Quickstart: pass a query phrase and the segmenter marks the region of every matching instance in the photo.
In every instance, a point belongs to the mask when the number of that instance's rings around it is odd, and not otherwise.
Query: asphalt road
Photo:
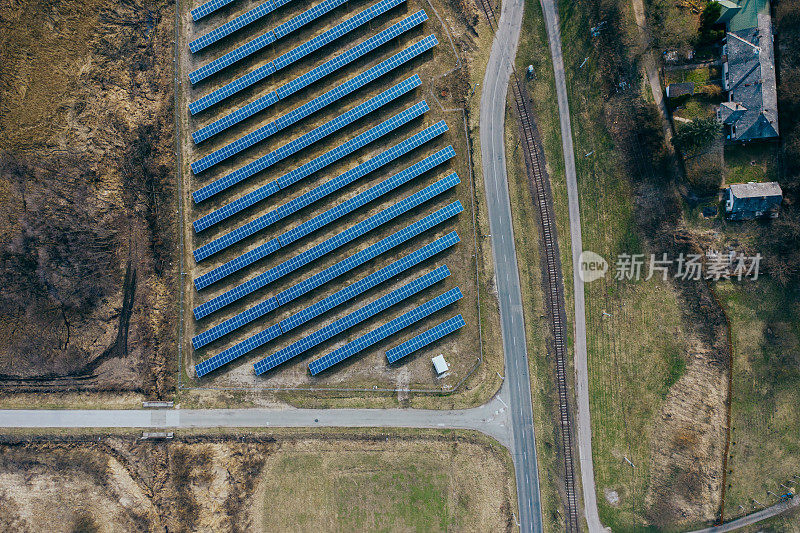
[[[383,427],[449,429],[470,429],[480,431],[491,436],[507,447],[511,444],[507,404],[504,400],[504,388],[491,401],[479,407],[461,410],[375,409],[305,409],[287,408],[265,409],[254,408],[240,409],[147,409],[125,410],[0,410],[0,427],[7,428],[140,428],[149,430],[191,428],[244,427]]]
[[[488,209],[505,359],[505,376],[510,398],[514,462],[516,473],[521,531],[542,531],[542,524],[537,461],[534,435],[529,372],[521,295],[506,171],[504,127],[507,91],[513,59],[516,55],[524,5],[522,0],[505,0],[503,4],[484,79],[480,109],[480,137],[484,179]]]
[[[593,470],[588,385],[588,366],[586,340],[584,285],[578,271],[579,258],[583,248],[582,241],[578,191],[573,141],[560,34],[560,22],[555,0],[541,0],[552,57],[559,114],[568,198],[573,274],[574,314],[574,360],[577,407],[577,439],[585,515],[590,532],[602,531],[603,527],[599,519]]]

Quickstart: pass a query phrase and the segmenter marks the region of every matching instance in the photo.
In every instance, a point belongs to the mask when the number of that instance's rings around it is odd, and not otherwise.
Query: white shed
[[[443,355],[440,354],[432,358],[432,362],[438,376],[440,376],[449,370],[449,366],[446,361]]]

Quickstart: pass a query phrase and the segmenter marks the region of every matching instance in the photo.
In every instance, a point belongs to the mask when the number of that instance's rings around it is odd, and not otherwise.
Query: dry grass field
[[[128,0],[117,2],[31,0],[0,5],[0,284],[0,391],[132,391],[153,396],[164,394],[172,388],[175,327],[176,232],[173,133],[172,48],[174,12],[170,1]]]
[[[473,56],[479,53],[481,26],[474,5],[410,0],[352,33],[214,107],[190,118],[185,108],[193,100],[289,50],[375,2],[350,2],[249,58],[191,88],[184,77],[181,103],[185,213],[186,261],[184,363],[181,370],[181,383],[188,388],[256,390],[273,389],[418,389],[449,392],[477,366],[481,352],[476,280],[488,278],[485,264],[476,264],[472,171],[469,159],[471,147],[462,109],[468,106]],[[193,365],[245,339],[305,307],[455,229],[461,243],[421,265],[236,360],[201,380],[195,379]],[[191,347],[191,337],[339,261],[457,199],[464,205],[463,213],[353,271],[194,352]],[[455,188],[286,277],[195,323],[190,309],[342,231],[452,172],[456,172],[462,182]],[[454,147],[457,157],[384,197],[201,291],[196,291],[190,280],[250,250],[285,231],[355,195],[449,144]],[[448,124],[449,132],[302,211],[196,265],[190,251],[321,184],[442,119]],[[439,41],[437,47],[293,126],[195,177],[188,164],[321,94],[432,33]],[[423,24],[315,84],[195,147],[189,133],[270,91],[422,8],[430,18]],[[305,163],[423,99],[431,108],[424,116],[255,206],[195,236],[190,222]],[[415,73],[420,76],[423,86],[370,114],[363,119],[203,203],[194,206],[189,193],[203,185],[285,144]],[[260,377],[253,374],[252,363],[444,263],[452,274],[442,282]],[[361,335],[456,285],[463,291],[465,298],[314,379],[305,366],[316,358]],[[218,44],[190,57],[186,43],[251,6],[247,3],[194,25],[184,5],[180,48],[183,75],[297,14],[306,4],[291,4]],[[384,351],[460,312],[469,326],[418,352],[400,365],[387,366]],[[448,376],[437,381],[430,364],[430,357],[443,353],[452,367]],[[493,378],[494,373],[481,367],[470,381],[470,388]],[[503,354],[492,351],[492,370]]]
[[[7,437],[0,447],[0,523],[5,531],[346,531],[358,530],[493,531],[512,530],[516,504],[511,459],[500,445],[482,436],[465,433],[438,435],[416,432],[351,434],[331,433],[314,434],[265,432],[244,436],[225,434],[183,436],[172,441],[140,441],[136,435],[55,437],[46,435]]]

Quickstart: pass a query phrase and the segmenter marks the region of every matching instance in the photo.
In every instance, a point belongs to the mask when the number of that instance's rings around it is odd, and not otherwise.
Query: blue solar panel
[[[272,0],[268,1],[222,25],[194,40],[189,43],[190,50],[195,53],[259,19],[276,10],[279,6]]]
[[[212,0],[205,3],[198,7],[191,10],[191,14],[192,18],[195,22],[208,15],[233,2],[233,0]]]
[[[338,263],[281,292],[276,296],[281,304],[285,304],[341,275],[346,273],[385,252],[401,244],[461,212],[463,207],[458,200],[433,213],[415,222],[399,231]]]
[[[324,14],[345,3],[348,0],[325,0],[319,4],[291,19],[287,22],[253,39],[232,51],[210,62],[189,74],[189,79],[193,85],[204,79],[240,60],[249,56],[288,34],[298,28],[314,20]]]
[[[367,304],[355,311],[329,324],[309,335],[259,361],[254,364],[255,373],[259,375],[299,355],[346,330],[378,314],[446,278],[450,273],[447,267],[443,265],[435,270],[418,278],[407,284]]]
[[[323,185],[314,189],[271,211],[261,217],[198,249],[194,258],[198,261],[268,226],[348,184],[373,171],[446,131],[447,127],[443,120],[432,126]],[[384,135],[426,112],[428,108],[423,101],[359,135],[344,144],[289,173],[297,179],[298,175],[306,176],[332,163],[375,139],[374,134]],[[200,232],[274,194],[279,190],[278,181],[274,181],[202,217],[193,223],[195,232]],[[318,166],[317,160],[325,158],[324,165]],[[341,181],[341,186],[332,187]]]
[[[202,289],[245,267],[250,265],[262,259],[275,252],[278,248],[283,247],[326,226],[408,182],[445,161],[455,156],[452,147],[447,147],[376,185],[362,192],[326,211],[304,222],[279,236],[280,244],[275,244],[276,238],[253,249],[201,276],[195,280],[195,285],[198,290]],[[457,182],[456,174],[450,175]]]
[[[436,38],[432,35],[428,37],[358,75],[250,133],[192,163],[191,168],[195,174],[199,173],[253,145],[269,137],[346,96],[433,47],[436,43]]]
[[[276,298],[270,298],[263,301],[244,312],[224,321],[197,335],[192,340],[193,346],[195,350],[200,348],[211,342],[272,311],[280,305]]]
[[[383,268],[290,316],[280,322],[281,330],[285,333],[362,294],[387,280],[397,276],[421,263],[440,252],[454,245],[460,240],[456,232],[452,232],[424,246]]]
[[[373,36],[336,57],[322,64],[299,77],[283,85],[277,89],[278,97],[282,99],[308,86],[370,52],[394,38],[413,28],[428,19],[424,9],[419,11]]]
[[[281,333],[279,326],[276,324],[206,360],[195,366],[195,370],[198,377],[201,377],[263,344],[278,337]]]
[[[242,181],[331,134],[360,119],[391,101],[409,92],[421,84],[420,78],[415,75],[395,85],[386,91],[349,110],[326,123],[250,163],[198,190],[193,193],[194,202],[198,203]]]
[[[421,234],[438,224],[460,213],[463,209],[462,205],[457,201],[417,221],[384,239],[360,251],[295,285],[277,295],[278,303],[274,307],[268,302],[276,298],[271,298],[235,316],[210,330],[208,335],[212,340],[263,316],[279,305],[283,305],[304,294],[315,289],[405,242]],[[455,241],[459,240],[456,234]]]
[[[387,359],[389,363],[393,363],[422,348],[442,338],[466,325],[462,315],[459,314],[434,327],[391,349],[386,352]]]
[[[454,173],[411,195],[344,231],[324,241],[236,287],[202,304],[194,309],[195,318],[200,319],[257,290],[303,266],[308,264],[370,231],[375,228],[420,205],[426,201],[455,186],[460,181]]]
[[[459,288],[455,287],[443,294],[400,316],[318,359],[309,364],[309,369],[312,375],[316,375],[336,364],[356,354],[407,327],[455,302],[463,296]]]

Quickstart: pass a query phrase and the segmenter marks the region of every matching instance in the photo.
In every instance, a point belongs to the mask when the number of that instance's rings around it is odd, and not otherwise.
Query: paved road
[[[696,531],[691,533],[722,533],[732,531],[754,524],[758,522],[778,515],[800,506],[800,497],[795,497],[794,499],[781,502],[775,505],[757,512],[732,521],[722,525]]]
[[[577,403],[577,438],[585,514],[590,532],[603,530],[598,513],[592,461],[591,428],[588,388],[588,367],[586,343],[584,288],[578,269],[580,255],[583,249],[582,241],[578,192],[572,133],[560,34],[560,22],[555,0],[541,0],[551,50],[559,114],[568,197],[573,272],[574,316],[575,325],[574,338],[574,360]]]
[[[506,172],[504,126],[507,92],[513,59],[516,55],[524,5],[522,0],[507,0],[502,3],[502,10],[484,79],[480,110],[480,137],[485,187],[486,191],[497,289],[500,309],[505,360],[505,372],[510,398],[513,441],[512,450],[516,472],[521,531],[542,531],[542,525],[538,473],[532,412],[530,382],[521,294]]]
[[[405,427],[444,429],[470,429],[480,431],[491,436],[507,447],[511,444],[506,392],[504,387],[491,401],[479,407],[463,410],[371,409],[305,409],[287,408],[265,409],[254,408],[242,409],[201,409],[77,410],[0,410],[0,427],[7,428],[141,428],[150,430],[188,428],[239,427]]]

